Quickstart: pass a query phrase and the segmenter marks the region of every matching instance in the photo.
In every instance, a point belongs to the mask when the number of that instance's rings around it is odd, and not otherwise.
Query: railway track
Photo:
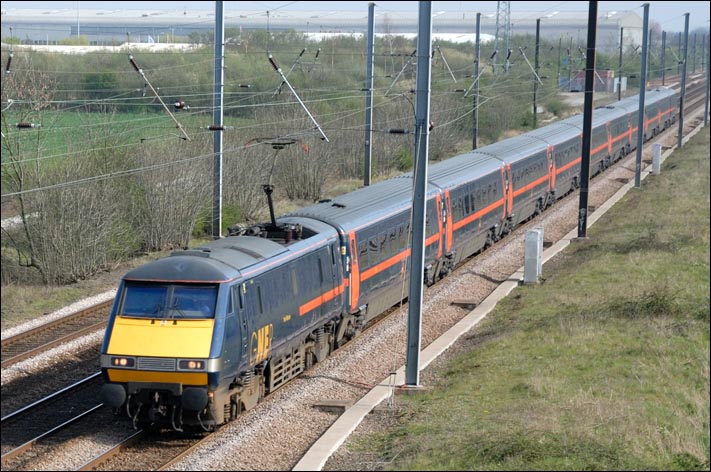
[[[200,433],[192,435],[187,435],[183,433],[169,432],[160,432],[152,433],[144,430],[140,430],[85,464],[78,468],[78,470],[166,470],[194,451],[208,440],[213,433]]]
[[[9,414],[0,419],[0,426],[2,438],[2,452],[1,461],[3,468],[12,461],[28,451],[41,441],[45,440],[63,429],[78,422],[86,416],[95,412],[104,405],[97,401],[101,384],[100,374],[98,372],[88,377]]]
[[[1,368],[6,368],[19,362],[32,357],[85,335],[105,328],[113,300],[109,300],[39,326],[11,337],[2,340],[0,344],[1,353]]]

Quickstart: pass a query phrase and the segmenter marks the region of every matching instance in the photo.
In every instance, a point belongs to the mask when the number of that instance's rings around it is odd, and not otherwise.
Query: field
[[[84,151],[92,147],[99,149],[116,146],[129,148],[154,141],[158,141],[173,136],[183,136],[175,122],[167,112],[163,110],[161,105],[156,101],[157,108],[149,112],[102,112],[78,110],[47,111],[41,114],[41,122],[33,124],[42,126],[32,129],[14,129],[14,123],[23,122],[24,118],[10,111],[3,117],[11,127],[13,135],[19,137],[20,149],[25,153],[41,155],[44,162],[51,162],[53,158],[61,158],[80,150]],[[212,123],[212,117],[204,114],[176,113],[172,104],[166,104],[179,122],[186,130],[189,137],[206,132],[202,129]]]

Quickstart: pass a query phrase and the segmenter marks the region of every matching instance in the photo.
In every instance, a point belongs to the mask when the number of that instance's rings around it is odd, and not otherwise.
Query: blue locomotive
[[[101,394],[105,403],[132,418],[135,425],[155,424],[179,430],[185,425],[199,425],[208,430],[229,421],[357,335],[370,320],[401,301],[409,275],[412,174],[406,174],[317,204],[196,248],[178,252],[128,272],[120,283],[101,349],[101,367],[105,383]],[[427,196],[425,270],[422,282],[431,285],[454,269],[461,261],[493,244],[520,223],[536,215],[561,196],[579,187],[582,140],[582,115],[578,115],[430,166]],[[637,147],[638,97],[631,97],[594,111],[590,175],[595,175]],[[660,88],[646,93],[644,139],[648,139],[675,122],[679,96],[672,89]]]

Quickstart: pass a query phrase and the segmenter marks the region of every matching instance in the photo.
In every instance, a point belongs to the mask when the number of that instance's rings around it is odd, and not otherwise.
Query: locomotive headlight
[[[111,367],[123,368],[135,368],[135,358],[131,357],[122,357],[114,356],[116,357],[111,357],[110,362]]]
[[[180,359],[178,362],[178,370],[197,371],[206,371],[206,363],[204,360],[192,359]]]

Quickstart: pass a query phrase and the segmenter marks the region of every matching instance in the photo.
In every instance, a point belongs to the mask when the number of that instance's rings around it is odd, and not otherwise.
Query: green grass
[[[639,191],[634,189],[588,232],[588,239],[576,242],[544,266],[545,284],[518,288],[469,334],[468,342],[476,346],[450,363],[433,389],[417,395],[401,397],[402,419],[397,427],[384,434],[372,435],[351,446],[354,453],[374,454],[394,470],[709,470],[709,244],[709,132],[707,128],[681,151],[675,152],[664,164],[661,175],[647,177]]]
[[[159,113],[139,113],[127,112],[107,113],[80,111],[47,111],[39,115],[24,117],[14,116],[11,109],[6,117],[9,129],[11,139],[17,138],[21,150],[29,156],[39,155],[43,157],[60,157],[68,153],[105,148],[136,145],[182,135],[173,120],[167,112]],[[198,128],[211,124],[211,117],[204,115],[196,115],[176,113],[176,118],[190,136],[203,131]],[[38,128],[28,129],[18,129],[13,126],[20,120],[42,125]]]

